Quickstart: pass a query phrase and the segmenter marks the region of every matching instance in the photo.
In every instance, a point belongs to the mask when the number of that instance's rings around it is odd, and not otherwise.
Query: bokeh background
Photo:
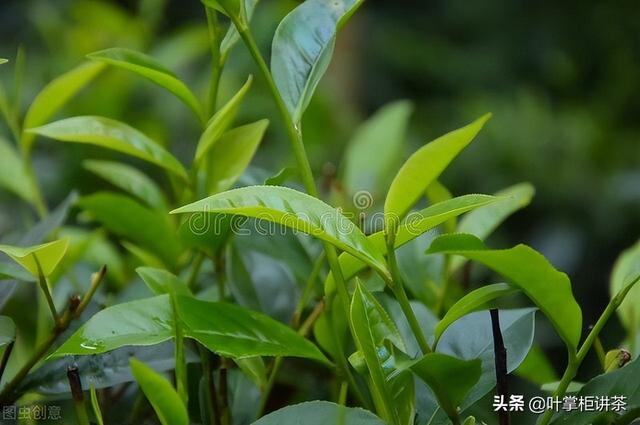
[[[495,115],[476,142],[450,168],[441,180],[456,194],[475,192],[489,193],[521,181],[532,182],[538,191],[531,206],[513,216],[492,238],[494,247],[524,242],[543,252],[556,266],[571,275],[577,300],[583,306],[586,325],[593,322],[608,302],[608,276],[616,256],[640,237],[640,10],[636,1],[523,1],[504,0],[368,1],[340,35],[333,63],[303,122],[315,174],[330,179],[356,126],[383,104],[399,99],[410,99],[415,104],[406,149],[407,155],[423,143],[490,110]],[[91,0],[0,0],[0,57],[10,58],[15,65],[16,48],[21,45],[25,59],[16,82],[11,65],[0,68],[0,78],[10,91],[22,86],[20,100],[25,108],[45,82],[78,64],[88,52],[114,46],[130,47],[150,53],[185,79],[200,95],[205,96],[209,62],[204,12],[198,0],[95,1]],[[183,159],[191,157],[198,138],[198,125],[179,102],[153,85],[125,72],[109,70],[68,106],[63,115],[106,115],[126,121],[166,144]],[[73,187],[82,192],[102,184],[80,167],[81,158],[110,156],[102,150],[41,140],[36,147],[36,170],[49,203],[56,206]],[[253,166],[272,173],[294,162],[263,82],[258,78],[241,112],[243,119],[272,118],[272,124]],[[294,1],[262,0],[252,24],[266,54],[277,21],[295,5]],[[222,98],[228,98],[254,68],[248,55],[240,45],[234,51],[222,81]],[[0,195],[0,234],[6,234],[34,219],[32,213],[3,191]],[[550,333],[546,342],[543,324],[542,339],[559,368],[563,364],[562,348]],[[615,320],[603,338],[607,346],[619,343],[621,332]]]

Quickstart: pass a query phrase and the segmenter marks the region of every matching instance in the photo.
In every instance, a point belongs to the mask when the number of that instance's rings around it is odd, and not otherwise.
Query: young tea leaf
[[[212,147],[228,129],[234,120],[240,105],[246,94],[251,86],[253,78],[249,76],[246,82],[236,94],[221,108],[212,116],[208,122],[205,130],[202,134],[198,143],[195,154],[194,163],[198,166]]]
[[[486,247],[481,240],[472,235],[459,234],[441,236],[433,242],[426,254],[433,254],[438,253],[443,254],[460,255],[471,260],[477,261],[510,279],[514,285],[522,290],[540,309],[550,321],[571,352],[575,351],[580,339],[582,328],[582,317],[581,310],[573,296],[569,279],[566,274],[555,269],[540,253],[525,245],[518,245],[510,249],[492,250]]]
[[[610,293],[612,298],[616,296],[629,282],[629,280],[634,278],[640,274],[640,241],[620,254],[615,264],[610,279]],[[630,331],[640,329],[640,285],[635,285],[627,294],[624,300],[618,308],[617,313],[624,326]]]
[[[338,29],[355,11],[359,7],[363,0],[307,0],[298,6],[283,19],[276,30],[272,45],[271,70],[276,85],[294,123],[299,123],[305,110],[308,105],[319,82],[329,65],[334,48],[335,40]]]
[[[84,63],[53,80],[46,86],[39,93],[31,104],[25,116],[23,129],[30,129],[41,125],[45,123],[75,95],[90,82],[104,69],[105,65],[100,63]],[[24,149],[28,152],[31,148],[33,141],[34,133],[25,132],[22,137],[22,142]]]
[[[139,158],[157,165],[187,180],[187,175],[181,163],[161,146],[136,129],[116,120],[97,116],[79,116],[58,121],[39,127],[28,129],[29,132],[64,142],[83,143],[102,147],[120,152]]]
[[[210,159],[207,164],[208,170],[207,183],[208,193],[211,194],[221,192],[230,188],[242,174],[252,159],[262,139],[268,125],[268,120],[261,120],[254,123],[235,128],[225,133],[216,144],[213,145],[207,155]]]
[[[474,138],[491,116],[487,114],[468,125],[444,135],[427,144],[411,155],[398,172],[391,184],[385,202],[384,209],[385,215],[395,222],[403,218],[420,197],[424,195],[426,189],[444,170],[451,162]]]
[[[169,381],[149,367],[135,358],[131,358],[130,361],[131,370],[139,386],[153,407],[162,425],[189,425],[188,413],[186,408],[180,397]]]
[[[133,72],[147,79],[172,93],[187,105],[196,115],[200,119],[204,119],[202,108],[198,100],[189,89],[175,74],[153,58],[143,53],[123,48],[110,48],[86,55],[87,57],[95,61],[102,62],[123,69]]]
[[[250,186],[235,189],[212,196],[174,210],[172,213],[193,213],[197,212],[212,213],[224,213],[256,218],[268,221],[306,233],[332,244],[365,262],[376,270],[385,275],[388,273],[381,254],[357,227],[337,210],[319,200],[308,195],[286,187],[270,186]]]
[[[62,239],[55,241],[30,247],[20,247],[5,245],[0,245],[0,251],[5,253],[24,268],[30,273],[35,276],[39,275],[38,269],[40,268],[44,276],[49,276],[55,269],[64,256],[68,246],[68,239]]]

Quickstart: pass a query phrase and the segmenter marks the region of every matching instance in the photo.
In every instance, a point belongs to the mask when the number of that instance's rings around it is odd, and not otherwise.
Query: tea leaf
[[[478,381],[481,375],[481,362],[479,359],[471,360],[463,360],[447,355],[439,353],[428,353],[411,366],[411,370],[426,383],[427,383],[436,396],[440,405],[450,418],[458,417],[457,408],[462,402],[464,398],[471,389]]]
[[[495,366],[491,319],[488,311],[482,311],[469,314],[454,322],[443,334],[436,348],[437,352],[466,360],[481,359],[482,374],[478,381],[466,395],[460,406],[462,411],[473,405],[490,391],[496,384]],[[532,345],[535,331],[535,308],[526,308],[511,310],[500,310],[500,325],[508,355],[507,360],[507,370],[510,374],[523,362]],[[422,412],[429,416],[436,415],[437,412]]]
[[[33,101],[26,113],[23,128],[28,129],[39,126],[45,123],[73,97],[85,86],[95,78],[104,68],[104,64],[96,63],[83,63],[70,71],[60,76],[53,80],[43,88]],[[26,131],[22,137],[22,144],[25,150],[29,151],[33,142],[34,135]]]
[[[0,58],[0,64],[3,64],[8,62],[8,60],[3,58]]]
[[[466,233],[474,235],[483,240],[487,238],[502,222],[512,214],[528,205],[534,195],[535,191],[534,187],[528,183],[520,183],[499,191],[494,195],[501,198],[494,203],[477,209],[471,212],[461,219],[457,228],[457,233]],[[458,268],[464,264],[466,260],[460,257],[453,257],[450,262],[449,273],[455,272]]]
[[[40,127],[32,128],[27,131],[64,142],[85,143],[110,149],[139,158],[157,165],[187,180],[187,175],[181,163],[161,146],[136,129],[116,120],[97,116],[80,116],[57,121]]]
[[[142,279],[152,292],[157,295],[167,294],[190,295],[190,292],[186,284],[173,274],[165,270],[149,267],[136,267],[136,272]]]
[[[246,94],[251,86],[253,78],[249,76],[246,82],[234,96],[209,119],[206,129],[202,134],[198,143],[196,150],[194,161],[196,165],[200,164],[208,152],[212,147],[228,129],[234,120],[240,105]]]
[[[148,250],[159,257],[166,265],[173,266],[179,261],[179,257],[182,252],[182,246],[169,217],[161,211],[149,209],[128,196],[107,192],[98,192],[82,198],[78,202],[79,207],[90,213],[91,217],[100,223],[113,234],[131,241]]]
[[[629,280],[634,278],[640,274],[640,241],[627,250],[623,251],[616,261],[610,279],[610,293],[612,298],[624,288],[629,282]],[[617,313],[624,326],[630,331],[640,328],[640,285],[635,285],[627,294],[624,300],[618,308]]]
[[[481,240],[472,235],[460,234],[444,235],[434,240],[426,254],[441,253],[445,254],[460,255],[479,262],[510,279],[514,285],[522,290],[540,309],[550,321],[571,352],[575,351],[580,339],[581,333],[582,317],[581,310],[573,296],[569,279],[566,274],[555,269],[540,253],[525,245],[518,245],[510,249],[498,250],[491,250],[484,245]]]
[[[400,247],[424,233],[454,217],[496,201],[499,199],[486,195],[465,195],[438,203],[415,213],[411,213],[403,225],[398,228],[397,236],[395,242],[395,249]],[[367,267],[367,264],[348,253],[344,253],[339,256],[339,260],[345,280],[348,280]],[[386,254],[386,245],[384,232],[380,231],[367,237],[371,244],[379,251]],[[330,272],[325,281],[325,294],[332,294],[335,289],[335,283]]]
[[[242,0],[201,0],[205,5],[214,9],[228,16],[235,16],[240,17],[242,10]]]
[[[634,378],[640,376],[640,357],[618,370],[600,375],[587,382],[575,396],[579,400],[585,397],[601,397],[624,396],[625,409],[616,412],[611,409],[607,411],[582,409],[569,412],[563,411],[555,415],[551,425],[566,425],[632,423],[640,410],[640,380]]]
[[[83,167],[114,185],[144,201],[148,206],[161,209],[166,209],[166,201],[164,196],[158,186],[146,175],[135,168],[125,164],[111,161],[95,160],[87,160],[83,161]]]
[[[334,48],[335,40],[338,29],[355,11],[364,0],[307,0],[298,6],[283,19],[277,28],[273,40],[272,46],[271,69],[275,83],[294,123],[299,123],[305,110],[308,105],[319,82],[329,65]]]
[[[34,281],[34,277],[27,272],[21,267],[15,264],[8,261],[6,262],[0,262],[0,280],[11,279],[26,281]]]
[[[7,141],[0,137],[0,186],[12,192],[26,201],[32,203],[35,201],[35,194],[29,178],[19,154],[13,146]]]
[[[211,147],[208,154],[209,160],[207,166],[208,170],[207,183],[208,193],[217,193],[229,189],[237,180],[241,176],[253,157],[263,137],[269,122],[268,120],[261,120],[254,123],[235,128],[225,133],[216,144]]]
[[[155,59],[143,53],[123,48],[110,48],[86,55],[90,59],[133,72],[147,79],[172,93],[187,105],[196,115],[200,119],[204,118],[203,112],[200,103],[186,85],[170,70],[165,67]]]
[[[44,276],[48,276],[52,273],[63,257],[68,247],[68,239],[63,239],[47,243],[30,247],[20,247],[5,245],[0,245],[0,251],[6,254],[23,267],[34,276],[38,276],[38,262]]]
[[[425,145],[410,156],[398,172],[391,184],[385,201],[384,210],[386,216],[395,221],[402,219],[416,202],[425,192],[426,188],[438,177],[451,162],[473,139],[492,115],[486,114],[470,124],[446,134]]]
[[[380,253],[357,227],[337,210],[321,201],[306,194],[285,187],[273,186],[250,186],[235,189],[212,196],[174,210],[170,213],[191,213],[195,212],[216,213],[224,213],[256,218],[279,224],[311,235],[332,244],[365,262],[381,273],[387,274],[385,263]]]
[[[0,316],[0,348],[2,348],[14,341],[16,337],[16,329],[15,325],[13,321],[10,317],[4,316]]]
[[[131,358],[130,361],[131,370],[139,386],[153,407],[162,425],[189,425],[188,413],[186,408],[180,397],[169,381],[149,367],[135,358]]]
[[[342,180],[348,195],[352,195],[363,190],[375,195],[380,194],[387,189],[395,171],[398,167],[402,158],[406,132],[409,118],[412,110],[412,104],[407,101],[397,101],[384,106],[360,126],[348,144],[344,159],[343,176]]]
[[[447,311],[445,315],[435,328],[435,344],[439,339],[448,326],[463,316],[476,310],[488,302],[503,296],[516,292],[518,290],[507,284],[503,283],[499,283],[485,286],[472,291],[464,296],[459,300]]]
[[[233,304],[218,302],[207,302],[188,297],[180,296],[177,299],[177,309],[181,320],[184,324],[184,336],[195,339],[212,351],[222,356],[242,359],[257,356],[286,356],[308,358],[323,362],[327,361],[325,357],[315,345],[287,326],[263,314],[246,309]]]
[[[328,401],[312,401],[285,407],[269,414],[252,423],[252,425],[297,425],[301,424],[310,425],[323,425],[330,424],[353,425],[383,425],[386,423],[370,412],[360,408],[354,408],[342,406]]]
[[[63,357],[69,355],[87,355],[103,353],[128,345],[143,346],[158,344],[169,339],[173,338],[173,318],[169,295],[162,295],[151,298],[142,299],[114,305],[97,313],[92,317],[54,352],[49,358]]]
[[[368,371],[368,376],[371,381],[371,391],[374,402],[383,419],[390,423],[398,423],[398,414],[392,402],[392,396],[386,382],[386,377],[378,356],[379,348],[385,338],[393,335],[388,325],[391,320],[386,315],[381,315],[375,304],[371,303],[371,297],[358,281],[350,306],[350,323],[356,346],[363,357]],[[395,334],[394,338],[400,338],[397,329],[394,324]]]

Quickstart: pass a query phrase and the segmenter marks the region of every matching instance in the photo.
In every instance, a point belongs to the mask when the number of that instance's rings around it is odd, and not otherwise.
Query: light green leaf
[[[0,64],[3,64],[8,62],[8,60],[6,59],[0,58]]]
[[[610,293],[612,298],[621,291],[628,284],[630,280],[640,275],[640,240],[635,245],[624,251],[617,259],[612,272],[610,280]],[[631,331],[640,329],[640,285],[635,285],[627,294],[624,300],[618,308],[617,313],[621,321],[627,330]]]
[[[119,242],[123,247],[145,266],[153,267],[161,269],[165,267],[164,262],[154,254],[128,241],[123,240]]]
[[[208,154],[209,160],[207,165],[208,169],[208,179],[207,183],[208,193],[217,193],[229,189],[237,180],[241,176],[253,157],[261,141],[269,123],[269,120],[261,120],[254,123],[235,128],[225,133],[216,144],[211,147]]]
[[[279,224],[311,235],[334,245],[340,249],[350,253],[368,264],[382,274],[388,273],[381,254],[358,228],[338,211],[321,201],[306,194],[285,187],[271,186],[250,186],[235,189],[212,196],[174,210],[172,213],[192,213],[196,212],[215,213],[224,213],[256,218]]]
[[[6,245],[0,245],[0,250],[9,256],[33,275],[38,277],[38,262],[44,276],[49,276],[55,269],[63,257],[68,247],[68,239],[62,239],[56,241],[29,247],[18,247]]]
[[[560,384],[560,381],[554,381],[541,385],[540,390],[552,394],[557,390]],[[569,393],[575,393],[579,391],[586,384],[579,382],[571,381],[564,392]]]
[[[106,63],[113,66],[133,72],[168,90],[185,103],[196,115],[200,119],[204,120],[203,112],[200,103],[186,85],[170,70],[165,67],[155,59],[143,53],[123,48],[110,48],[86,55],[93,60]]]
[[[234,120],[240,105],[244,97],[251,86],[253,78],[249,76],[246,82],[236,94],[221,108],[212,116],[208,122],[205,130],[202,134],[198,143],[196,150],[194,161],[196,165],[200,164],[208,152],[212,147],[228,129]]]
[[[156,184],[146,175],[135,168],[125,164],[111,161],[95,160],[86,160],[82,162],[85,168],[106,180],[115,186],[135,196],[143,201],[151,207],[162,209],[166,209],[166,201],[164,196]]]
[[[151,404],[157,415],[159,420],[162,425],[188,425],[189,421],[187,409],[176,391],[167,379],[135,358],[131,358],[130,361],[131,370],[139,386]]]
[[[165,270],[151,267],[136,267],[136,272],[142,279],[152,292],[157,295],[168,294],[190,295],[190,292],[186,284],[173,274]]]
[[[128,196],[107,192],[100,192],[81,198],[78,202],[78,206],[89,213],[91,217],[103,225],[107,230],[120,237],[131,241],[159,257],[165,264],[172,267],[176,265],[182,252],[182,247],[175,228],[167,214],[157,210],[153,210],[144,206]]]
[[[33,203],[35,199],[35,194],[28,175],[24,167],[23,162],[15,148],[7,141],[0,137],[0,186],[12,192],[23,199],[28,202]]]
[[[397,101],[384,106],[360,126],[348,144],[344,159],[343,182],[348,195],[352,196],[359,191],[366,191],[373,195],[375,200],[377,195],[381,194],[387,189],[395,171],[400,165],[402,158],[408,121],[412,110],[411,102],[405,101]]]
[[[48,85],[44,87],[32,102],[25,116],[23,129],[30,129],[44,124],[74,96],[84,87],[96,77],[104,68],[104,64],[96,63],[84,63],[51,81]],[[34,137],[33,133],[25,132],[22,138],[22,143],[25,150],[30,151]]]
[[[242,0],[202,0],[205,5],[214,9],[228,16],[240,17],[242,10]]]
[[[115,305],[98,312],[56,350],[49,358],[61,357],[69,355],[87,355],[103,353],[125,346],[133,345],[138,346],[154,345],[173,338],[173,318],[169,294],[153,297]]]
[[[411,366],[411,370],[431,388],[439,402],[440,405],[450,418],[458,418],[457,407],[462,403],[463,399],[480,378],[481,374],[481,362],[479,359],[471,360],[463,360],[447,355],[439,353],[428,353]]]
[[[441,321],[437,325],[435,329],[435,345],[447,327],[457,320],[465,315],[474,311],[482,307],[485,303],[506,295],[511,294],[518,290],[509,285],[504,283],[498,283],[485,286],[472,291],[456,302],[447,312]]]
[[[515,370],[515,374],[520,377],[528,380],[536,384],[541,385],[550,382],[557,381],[559,378],[551,362],[541,347],[534,344],[520,366]]]
[[[483,240],[487,238],[503,221],[515,212],[527,206],[531,201],[535,193],[534,187],[528,183],[520,183],[499,191],[494,195],[502,198],[494,203],[477,209],[471,212],[461,219],[457,228],[457,233],[466,233],[474,235]],[[451,273],[455,272],[466,260],[460,257],[456,257],[451,260],[449,269]]]
[[[139,158],[157,165],[187,180],[187,175],[181,163],[161,146],[136,129],[116,120],[97,116],[80,116],[57,121],[40,127],[32,128],[27,131],[64,142],[82,143],[94,145],[114,150]]]
[[[234,359],[234,361],[246,376],[250,378],[259,388],[263,388],[267,383],[267,369],[262,357],[248,357],[246,358],[238,359]]]
[[[240,359],[258,356],[282,356],[299,357],[313,359],[323,362],[327,361],[325,357],[316,346],[289,327],[263,314],[243,308],[233,304],[218,302],[207,302],[188,297],[178,296],[177,301],[177,309],[181,320],[184,324],[184,336],[195,339],[212,351],[222,356]]]
[[[398,172],[390,186],[384,206],[384,211],[389,220],[397,221],[403,218],[420,197],[424,195],[426,189],[444,170],[451,162],[473,139],[492,115],[486,114],[470,124],[459,129],[446,134],[425,145],[410,156]]]
[[[408,216],[403,225],[398,228],[397,236],[395,242],[395,249],[400,247],[424,233],[454,217],[496,201],[499,199],[486,195],[465,195],[445,201],[433,205],[420,211],[412,213]],[[344,278],[348,280],[367,267],[367,264],[348,253],[344,253],[339,256],[339,260],[343,273]],[[384,232],[380,231],[367,237],[376,249],[386,255],[386,245]],[[325,294],[332,294],[335,290],[335,283],[330,272],[325,281]]]
[[[385,425],[383,421],[372,413],[364,409],[347,407],[326,401],[312,401],[288,406],[264,416],[251,425],[325,425],[329,424],[344,425]]]
[[[0,349],[4,347],[14,341],[16,337],[16,329],[15,325],[13,321],[10,317],[4,316],[0,316]]]
[[[573,296],[569,279],[566,274],[555,269],[540,253],[525,245],[518,245],[510,249],[492,250],[486,247],[481,240],[472,235],[462,234],[444,235],[434,240],[426,254],[440,253],[445,254],[460,255],[479,262],[508,278],[530,298],[540,309],[550,321],[571,352],[575,352],[581,336],[582,316],[580,308]]]
[[[398,423],[399,419],[398,413],[392,401],[392,395],[387,385],[385,373],[379,357],[379,352],[382,336],[390,329],[386,326],[391,319],[383,320],[378,311],[371,303],[371,297],[367,295],[366,291],[358,281],[350,306],[350,324],[357,349],[361,353],[367,368],[371,384],[370,388],[376,408],[384,420],[390,423]]]
[[[363,0],[307,0],[298,6],[283,19],[277,28],[272,42],[271,71],[277,87],[294,123],[299,123],[305,110],[308,105],[319,82],[329,65],[334,48],[335,40],[338,29],[355,11],[361,4]]]
[[[97,393],[94,385],[92,383],[90,386],[90,390],[91,402],[94,413],[94,415],[98,423],[98,425],[104,425],[103,417],[98,399]]]

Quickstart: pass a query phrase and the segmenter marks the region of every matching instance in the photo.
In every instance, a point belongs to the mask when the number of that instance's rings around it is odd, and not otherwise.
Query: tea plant
[[[16,145],[2,138],[0,184],[32,206],[41,219],[14,243],[0,246],[11,261],[0,262],[3,306],[17,285],[39,284],[37,322],[42,332],[33,348],[21,341],[11,318],[0,316],[3,384],[0,397],[2,405],[39,403],[41,396],[72,395],[77,422],[141,423],[155,416],[161,424],[381,424],[474,424],[478,420],[509,422],[508,412],[481,411],[481,400],[497,386],[497,397],[508,397],[507,375],[513,372],[540,385],[561,400],[569,391],[587,395],[626,395],[626,411],[542,412],[537,423],[629,423],[640,411],[638,364],[624,349],[605,353],[598,336],[616,310],[625,328],[631,353],[637,348],[640,290],[632,288],[640,279],[640,244],[622,254],[611,276],[611,302],[583,339],[584,321],[567,275],[554,268],[540,253],[525,245],[496,250],[483,242],[506,218],[532,201],[534,189],[525,182],[493,194],[453,196],[437,179],[460,152],[468,146],[491,117],[487,114],[422,146],[399,166],[411,105],[400,101],[384,107],[360,127],[346,150],[340,181],[327,195],[337,208],[322,201],[305,150],[302,118],[330,61],[338,32],[363,2],[354,0],[305,0],[282,19],[274,35],[269,66],[254,40],[250,23],[257,0],[204,0],[212,61],[207,101],[203,103],[170,69],[142,52],[116,47],[89,54],[87,62],[52,81],[38,94],[22,118],[19,106],[2,90],[0,106]],[[202,131],[188,168],[165,147],[125,122],[99,116],[77,116],[49,122],[74,95],[110,67],[132,72],[170,92],[192,112]],[[265,120],[236,125],[236,114],[252,84],[253,76],[223,105],[218,107],[220,78],[232,48],[241,41],[250,54],[273,99],[296,161],[295,174],[286,169],[258,184],[241,186],[241,181],[270,124]],[[170,190],[125,161],[87,160],[84,167],[117,189],[70,197],[50,212],[33,171],[31,154],[38,139],[94,145],[150,163],[165,173]],[[539,310],[566,346],[567,366],[559,381],[554,379],[545,356],[534,343],[535,316]],[[584,358],[594,349],[600,359],[604,373],[583,385],[574,381]],[[470,263],[482,265],[507,280],[470,289]],[[296,393],[278,395],[278,404],[292,404],[267,415],[281,378],[287,380]],[[100,227],[93,231],[67,220],[72,207]],[[99,270],[83,285],[77,281],[89,265]],[[119,403],[130,408],[119,411],[100,407]],[[129,264],[137,264],[137,279],[131,276]],[[112,281],[109,289],[99,287],[104,279]],[[90,405],[82,394],[90,390]]]

